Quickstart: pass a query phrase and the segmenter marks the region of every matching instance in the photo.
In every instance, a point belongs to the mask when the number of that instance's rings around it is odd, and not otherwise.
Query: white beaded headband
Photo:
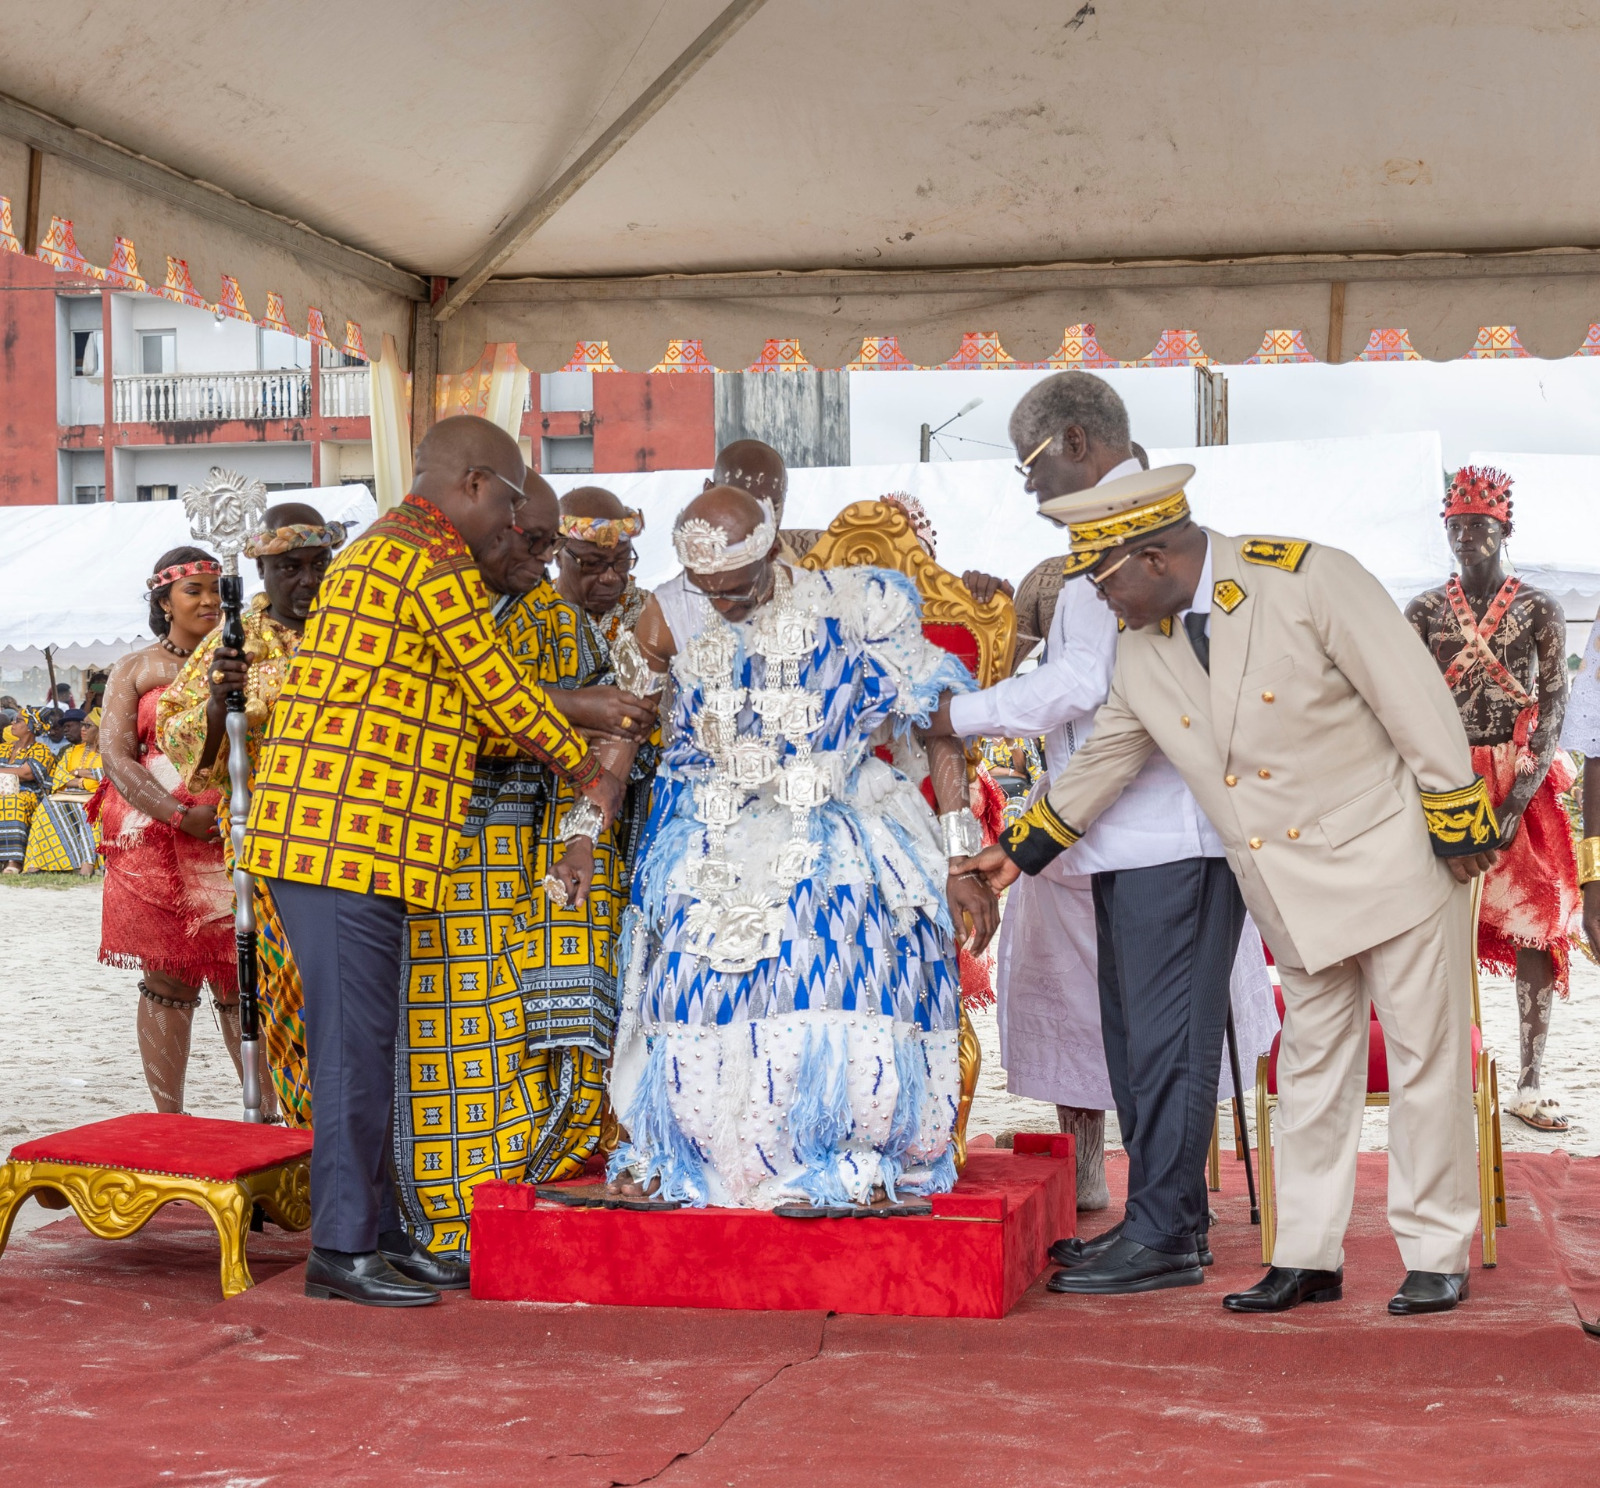
[[[744,540],[733,544],[723,529],[702,519],[695,518],[680,522],[673,531],[672,540],[678,559],[685,569],[697,573],[715,573],[736,570],[753,564],[765,558],[772,547],[778,529],[773,503],[764,498],[758,498],[764,514],[762,523]]]

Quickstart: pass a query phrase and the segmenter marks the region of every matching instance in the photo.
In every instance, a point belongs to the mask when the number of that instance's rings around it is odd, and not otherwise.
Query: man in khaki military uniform
[[[1447,687],[1386,591],[1348,554],[1300,540],[1229,537],[1192,523],[1182,487],[1194,469],[1181,465],[1130,476],[1040,506],[1071,529],[1070,573],[1085,573],[1120,620],[1117,671],[1092,735],[1049,794],[971,864],[997,891],[1068,849],[1159,749],[1176,767],[1221,837],[1244,898],[1279,966],[1286,1009],[1278,1071],[1281,1113],[1276,1161],[1281,1208],[1274,1266],[1254,1289],[1224,1299],[1229,1310],[1258,1313],[1341,1297],[1343,1237],[1352,1205],[1367,1065],[1369,1003],[1375,1003],[1387,1037],[1391,1091],[1389,1216],[1408,1274],[1389,1311],[1402,1314],[1448,1310],[1463,1298],[1477,1199],[1470,1079],[1469,878],[1493,865],[1499,830]]]

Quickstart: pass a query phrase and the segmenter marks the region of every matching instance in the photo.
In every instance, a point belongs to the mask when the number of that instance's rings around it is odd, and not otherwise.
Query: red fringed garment
[[[1557,751],[1549,771],[1529,804],[1515,839],[1485,878],[1478,930],[1479,959],[1483,967],[1513,975],[1518,948],[1545,949],[1551,954],[1556,988],[1564,998],[1568,992],[1569,959],[1568,925],[1581,900],[1570,823],[1558,797],[1571,786],[1575,775],[1564,753]],[[1509,741],[1497,745],[1472,747],[1473,769],[1486,780],[1492,801],[1498,810],[1517,780],[1518,743]]]
[[[208,982],[215,994],[232,994],[237,988],[233,893],[220,842],[202,842],[133,808],[106,778],[89,805],[90,817],[99,816],[106,869],[103,897],[101,963],[164,973],[192,987]],[[214,789],[197,796],[187,790],[157,745],[155,735],[156,705],[162,689],[151,689],[140,698],[137,717],[142,763],[162,787],[184,804],[217,804],[221,794]]]

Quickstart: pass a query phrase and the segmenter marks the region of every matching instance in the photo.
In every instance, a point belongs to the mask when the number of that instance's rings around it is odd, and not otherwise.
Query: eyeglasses
[[[701,589],[685,576],[685,587],[689,592],[707,600],[735,604],[755,604],[766,600],[771,587],[769,571],[762,573],[755,584],[745,591],[726,591],[712,592]]]
[[[543,560],[549,559],[560,546],[561,540],[558,533],[548,532],[540,536],[524,530],[529,556]]]
[[[485,466],[468,467],[470,471],[487,473],[510,489],[513,494],[513,508],[521,505],[526,499],[526,494],[523,489],[500,474],[491,467]]]
[[[1021,463],[1014,466],[1016,473],[1024,477],[1030,476],[1032,472],[1032,466],[1054,440],[1054,435],[1048,437],[1037,446]]]
[[[1091,585],[1099,592],[1103,593],[1105,581],[1121,567],[1137,555],[1140,550],[1136,549],[1125,554],[1102,573],[1098,577],[1091,572],[1085,575]]]
[[[621,576],[628,574],[638,565],[638,552],[630,546],[621,549],[613,556],[589,556],[579,557],[567,549],[563,561],[570,562],[578,574],[587,577],[594,577],[609,571]]]

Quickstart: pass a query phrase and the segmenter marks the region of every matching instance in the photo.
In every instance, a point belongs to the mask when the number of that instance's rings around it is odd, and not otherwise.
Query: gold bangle
[[[1600,879],[1600,836],[1590,836],[1583,839],[1577,845],[1578,878],[1581,886]]]

